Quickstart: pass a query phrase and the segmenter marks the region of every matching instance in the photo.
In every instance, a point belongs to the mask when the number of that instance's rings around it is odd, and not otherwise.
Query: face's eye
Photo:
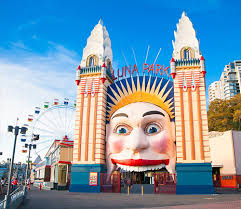
[[[148,124],[145,129],[145,133],[148,135],[153,135],[159,133],[161,131],[161,127],[159,125],[155,124]]]
[[[115,132],[120,135],[125,135],[129,133],[128,127],[127,127],[123,125],[117,127]]]

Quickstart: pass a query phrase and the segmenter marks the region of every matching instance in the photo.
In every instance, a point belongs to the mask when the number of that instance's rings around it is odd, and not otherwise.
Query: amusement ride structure
[[[75,112],[76,103],[66,98],[62,101],[58,100],[59,99],[54,99],[52,103],[48,102],[44,102],[43,107],[35,107],[34,113],[28,115],[27,122],[24,126],[28,128],[28,134],[21,134],[21,142],[24,143],[22,151],[23,153],[27,153],[27,149],[28,147],[26,143],[31,142],[33,149],[37,148],[36,153],[38,155],[44,155],[54,140],[73,140],[74,134]]]

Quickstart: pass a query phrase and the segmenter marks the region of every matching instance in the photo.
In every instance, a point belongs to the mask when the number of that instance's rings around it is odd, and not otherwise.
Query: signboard
[[[97,186],[98,184],[98,172],[90,172],[89,175],[89,185],[92,186]]]
[[[162,76],[168,75],[167,76],[169,79],[169,70],[168,72],[169,66],[167,67],[166,68],[163,64],[162,66],[158,64],[150,64],[144,63],[143,66],[143,76],[146,73],[150,74],[149,73],[151,72],[152,74],[157,76],[158,74]],[[113,76],[113,80],[119,79],[125,77],[129,74],[129,75],[133,75],[136,72],[139,76],[139,71],[137,66],[136,64],[132,67],[131,65],[123,67],[122,68],[121,70],[118,68],[116,75]]]

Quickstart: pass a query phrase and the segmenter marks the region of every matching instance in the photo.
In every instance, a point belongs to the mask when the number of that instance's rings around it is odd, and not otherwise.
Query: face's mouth
[[[111,159],[112,163],[116,165],[116,164],[120,165],[129,166],[154,166],[162,164],[167,165],[169,164],[169,159],[155,160],[139,159],[125,159],[123,160]]]

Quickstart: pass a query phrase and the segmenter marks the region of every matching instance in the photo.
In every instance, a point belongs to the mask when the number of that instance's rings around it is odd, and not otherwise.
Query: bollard
[[[129,195],[129,184],[128,186],[128,197]]]
[[[143,185],[141,185],[141,189],[142,197],[144,193],[143,186]]]
[[[41,181],[40,183],[39,189],[41,192]]]

